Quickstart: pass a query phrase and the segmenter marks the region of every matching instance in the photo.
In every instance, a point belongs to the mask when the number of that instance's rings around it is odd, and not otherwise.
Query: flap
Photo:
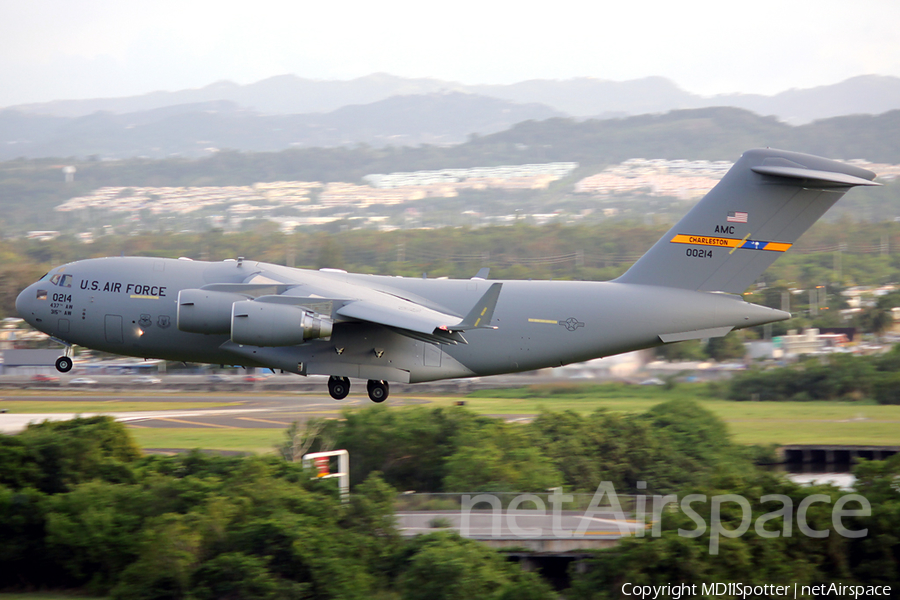
[[[346,317],[377,323],[388,326],[411,330],[425,334],[431,334],[438,328],[457,324],[462,320],[457,317],[429,309],[418,304],[395,297],[386,295],[384,301],[378,303],[367,300],[360,300],[348,303],[336,310],[336,314]]]

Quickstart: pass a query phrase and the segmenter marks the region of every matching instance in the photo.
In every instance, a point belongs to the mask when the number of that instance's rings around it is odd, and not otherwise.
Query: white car
[[[149,384],[159,384],[163,381],[158,377],[146,376],[140,376],[132,379],[132,383]]]
[[[81,377],[70,380],[69,383],[71,385],[85,385],[98,384],[97,380],[89,378],[84,378]]]

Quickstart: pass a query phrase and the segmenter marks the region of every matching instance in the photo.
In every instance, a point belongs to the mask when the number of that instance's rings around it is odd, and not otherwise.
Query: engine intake
[[[284,346],[297,345],[311,339],[328,337],[332,334],[333,322],[331,318],[293,305],[243,300],[233,303],[231,318],[231,339],[234,343],[257,346]]]

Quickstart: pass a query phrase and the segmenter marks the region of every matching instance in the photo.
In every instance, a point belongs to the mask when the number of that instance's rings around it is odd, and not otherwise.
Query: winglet
[[[479,270],[477,274],[470,279],[472,280],[485,280],[489,277],[490,267],[484,267]]]
[[[493,313],[502,287],[502,283],[494,283],[490,287],[461,322],[455,325],[450,325],[446,326],[446,330],[451,331],[463,331],[471,329],[486,328],[496,328],[490,326]]]

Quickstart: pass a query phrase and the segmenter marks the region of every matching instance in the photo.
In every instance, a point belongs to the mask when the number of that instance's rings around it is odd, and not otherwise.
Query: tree
[[[706,346],[706,353],[710,358],[719,362],[731,359],[738,360],[743,359],[746,354],[746,350],[741,335],[736,332],[731,332],[725,336],[710,338]]]
[[[548,585],[532,574],[523,573],[518,566],[507,562],[497,553],[478,542],[462,538],[454,533],[438,532],[432,534],[420,536],[411,543],[405,553],[407,557],[404,561],[407,565],[399,579],[398,588],[404,600],[468,600],[476,598],[524,598],[528,600],[548,600],[555,597]],[[517,595],[527,590],[527,595]]]

